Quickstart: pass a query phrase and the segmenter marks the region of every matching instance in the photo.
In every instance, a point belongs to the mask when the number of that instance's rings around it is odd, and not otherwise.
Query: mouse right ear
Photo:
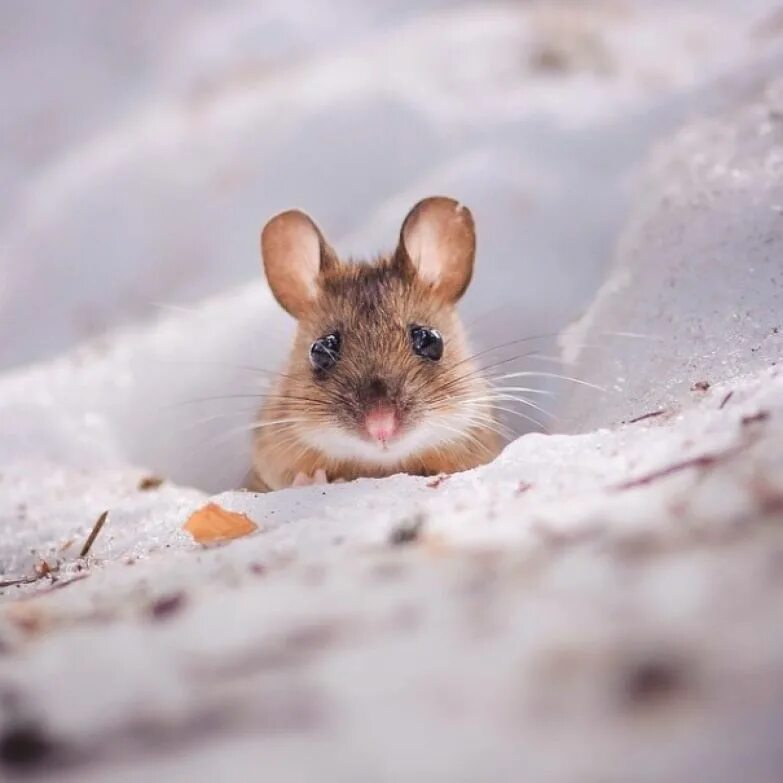
[[[412,267],[420,278],[431,286],[434,293],[446,301],[452,303],[458,300],[467,288],[472,276],[476,245],[474,221],[470,211],[456,200],[445,197],[435,196],[420,201],[410,211],[404,221],[396,254],[397,262]]]
[[[319,229],[309,216],[298,210],[290,210],[273,217],[264,227],[261,234],[261,251],[265,273],[272,292],[282,307],[297,319],[301,318],[317,294],[318,278],[320,274],[338,263],[335,253],[324,239]]]

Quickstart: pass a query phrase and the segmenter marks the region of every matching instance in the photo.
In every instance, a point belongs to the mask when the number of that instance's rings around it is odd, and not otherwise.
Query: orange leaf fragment
[[[245,536],[257,530],[259,526],[243,514],[228,511],[216,504],[210,503],[192,514],[183,527],[198,543],[204,544],[233,539]]]

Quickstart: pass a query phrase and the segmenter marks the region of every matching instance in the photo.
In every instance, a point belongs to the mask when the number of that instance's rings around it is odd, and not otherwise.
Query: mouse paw
[[[308,475],[302,472],[296,474],[291,485],[293,487],[320,485],[329,483],[325,470],[321,469],[317,469],[312,475]]]

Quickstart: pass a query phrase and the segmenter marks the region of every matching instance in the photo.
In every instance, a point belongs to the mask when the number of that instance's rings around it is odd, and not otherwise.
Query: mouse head
[[[476,425],[482,405],[482,383],[470,359],[455,305],[471,281],[475,252],[475,226],[469,210],[450,198],[432,197],[417,203],[404,220],[395,253],[370,263],[342,263],[312,220],[301,211],[287,211],[271,219],[262,231],[261,244],[265,273],[276,300],[298,321],[298,329],[275,415],[292,416],[300,440],[335,459],[359,459],[385,466],[425,451],[445,446]]]

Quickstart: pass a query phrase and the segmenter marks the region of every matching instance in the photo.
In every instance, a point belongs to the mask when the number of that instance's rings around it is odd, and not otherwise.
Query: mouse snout
[[[392,407],[387,405],[375,407],[368,412],[365,421],[367,432],[374,441],[383,446],[396,435],[399,428],[399,421],[396,413]]]
[[[388,383],[381,378],[377,377],[368,380],[361,393],[362,403],[364,410],[364,427],[368,436],[379,445],[383,447],[396,436],[400,428],[400,419],[393,393]]]

